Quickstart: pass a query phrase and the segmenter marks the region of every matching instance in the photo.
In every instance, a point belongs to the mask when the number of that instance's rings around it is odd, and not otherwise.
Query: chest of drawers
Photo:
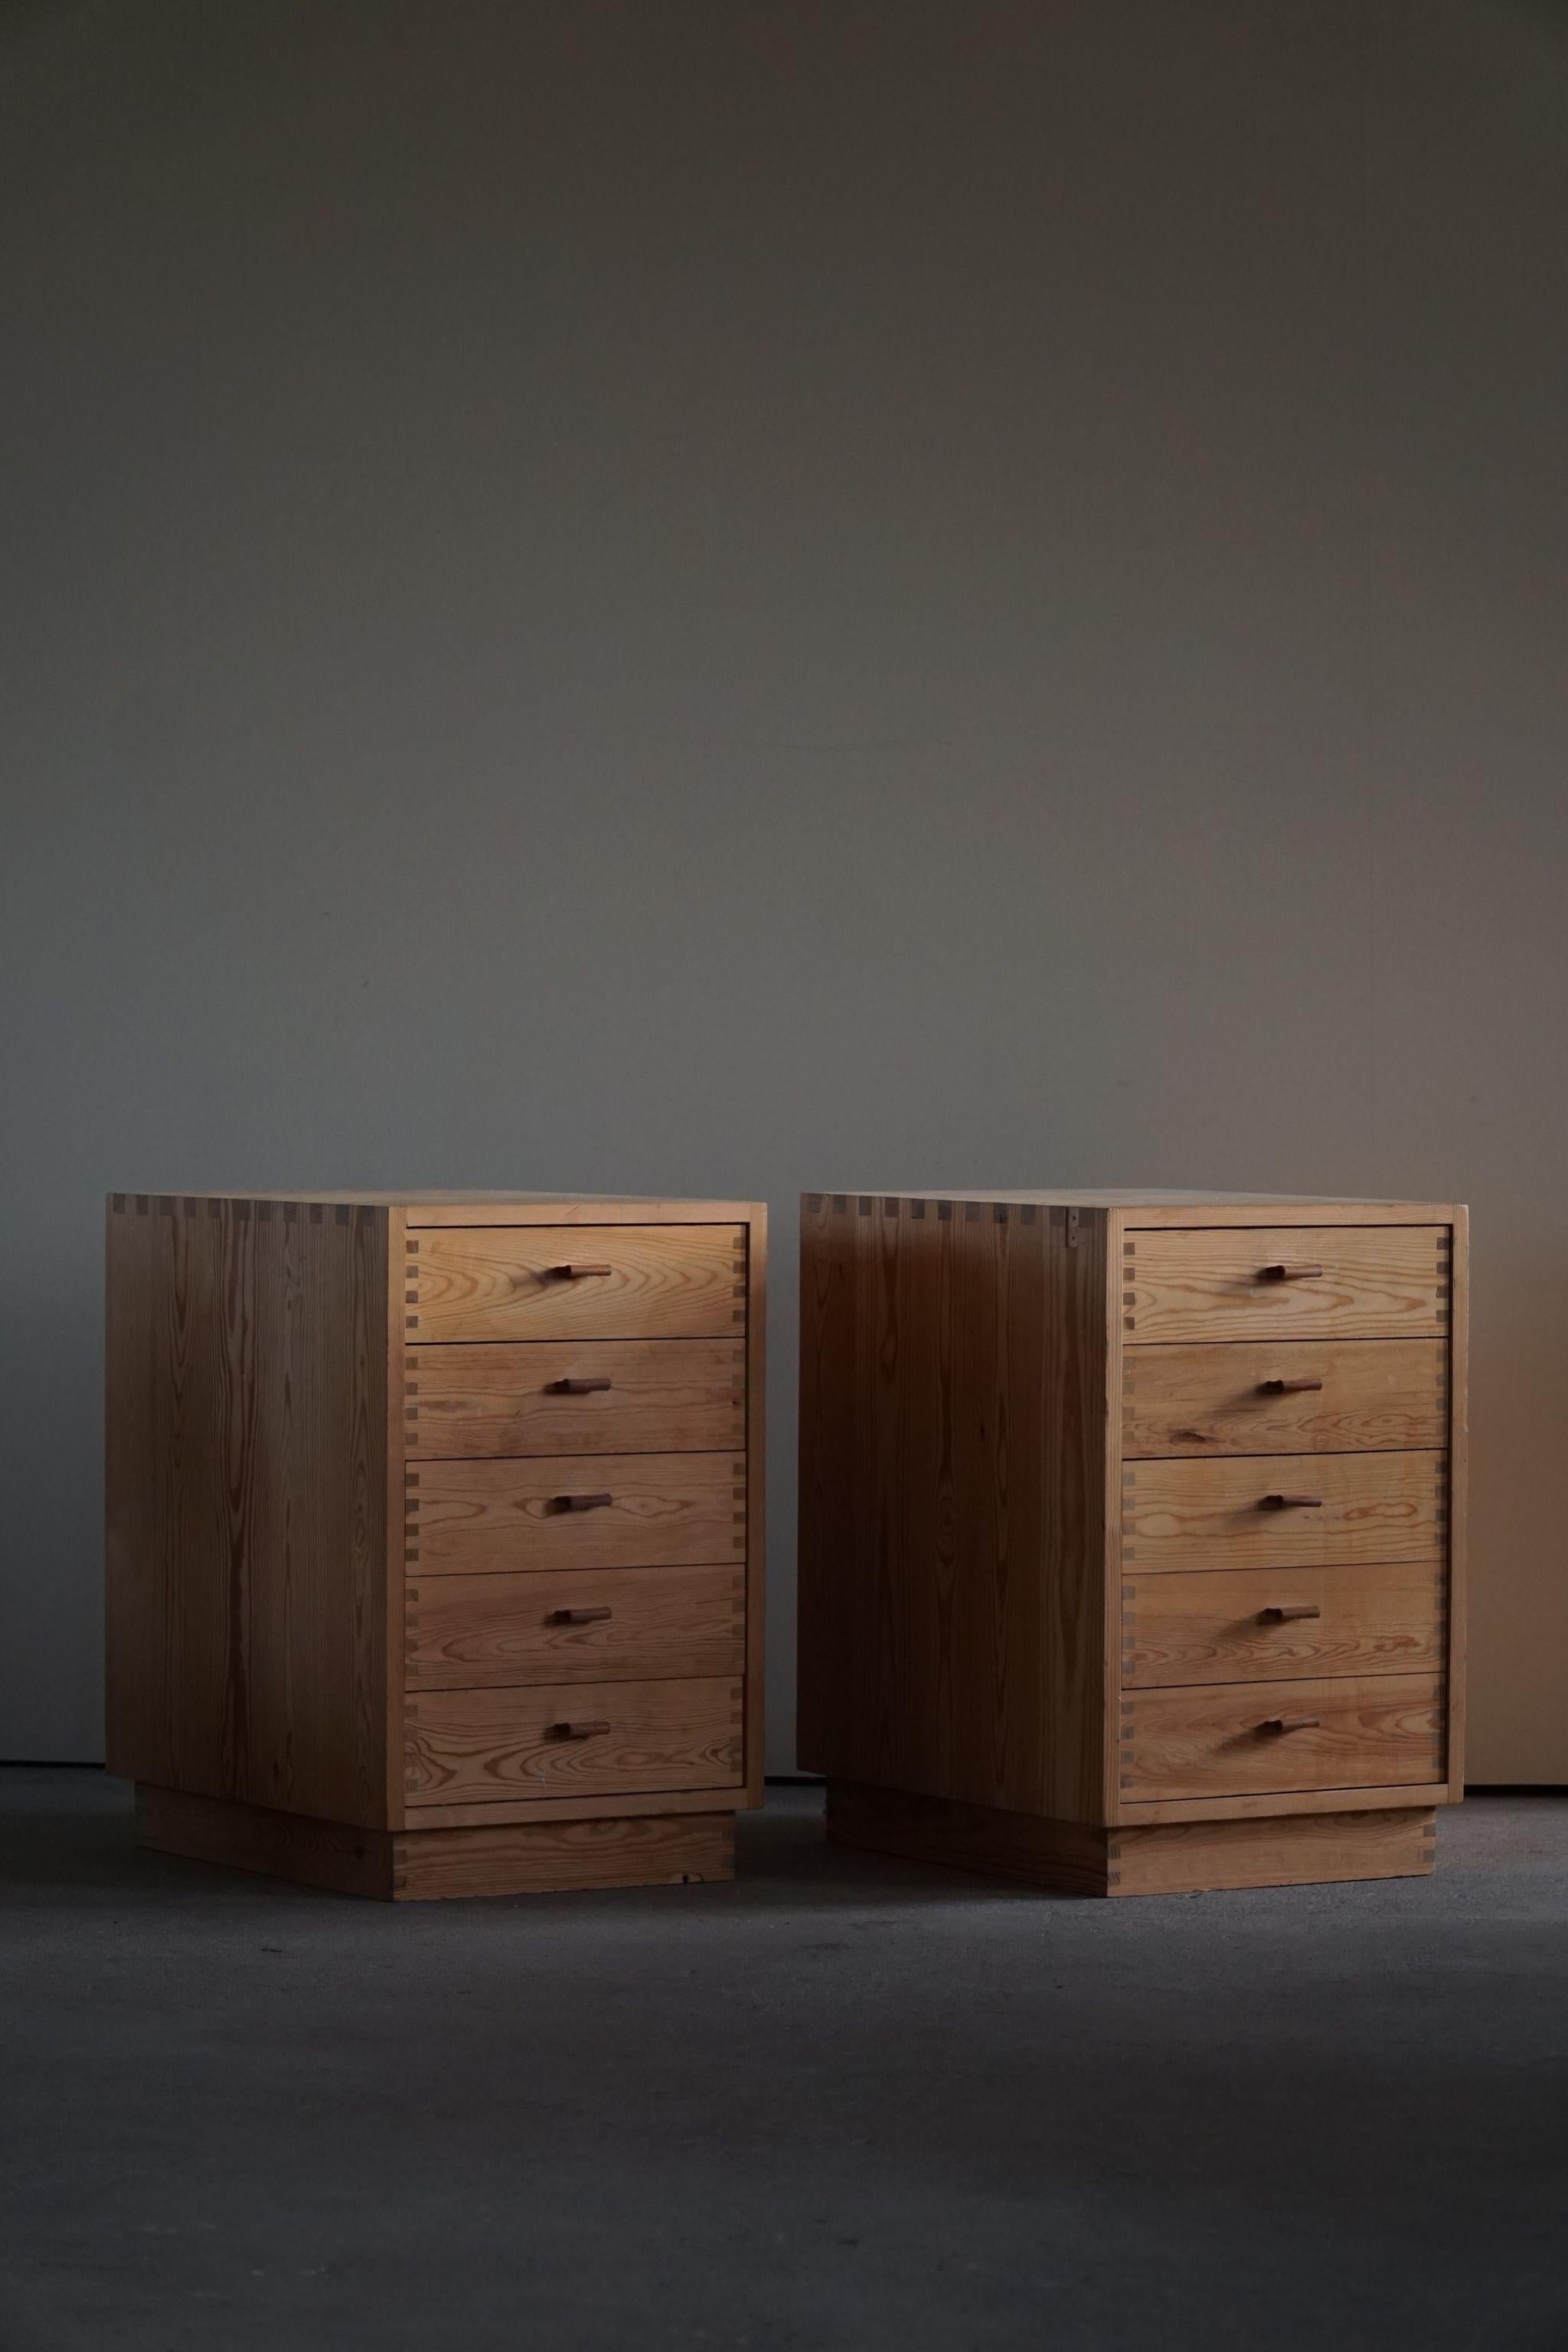
[[[718,1878],[731,1874],[734,1811],[761,1801],[764,1209],[749,1202],[381,1193],[335,1197],[111,1195],[108,1213],[107,1672],[109,1769],[135,1781],[142,1843],[346,1891],[400,1899]]]
[[[1432,1867],[1436,1808],[1462,1794],[1467,1213],[1455,1206],[1133,1192],[809,1195],[802,1202],[800,1742],[802,1766],[827,1776],[829,1832],[840,1841],[1105,1895],[1415,1874]]]

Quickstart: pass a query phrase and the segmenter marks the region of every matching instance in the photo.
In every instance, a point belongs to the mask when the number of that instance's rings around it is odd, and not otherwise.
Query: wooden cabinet
[[[353,1892],[397,1898],[705,1879],[731,1873],[734,1811],[762,1801],[763,1370],[766,1212],[753,1203],[379,1193],[321,1197],[111,1195],[108,1218],[108,1766],[136,1782],[139,1834],[145,1844]]]
[[[1206,1194],[806,1194],[802,1221],[800,1761],[828,1779],[828,1832],[842,1842],[1108,1895],[1401,1874],[1431,1868],[1436,1808],[1461,1795],[1467,1218],[1462,1207]]]

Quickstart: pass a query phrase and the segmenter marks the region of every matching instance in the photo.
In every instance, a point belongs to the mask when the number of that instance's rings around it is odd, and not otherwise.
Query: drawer
[[[1123,1368],[1123,1457],[1425,1449],[1444,1445],[1447,1436],[1447,1341],[1438,1339],[1147,1345],[1127,1349]]]
[[[1299,1680],[1139,1691],[1123,1698],[1120,1785],[1125,1801],[1436,1783],[1443,1776],[1443,1678],[1430,1674]]]
[[[405,1791],[409,1805],[718,1788],[741,1780],[742,1681],[723,1677],[568,1684],[563,1685],[412,1691],[405,1699]]]
[[[410,1576],[406,1596],[406,1680],[410,1689],[735,1675],[744,1667],[744,1587],[741,1568],[631,1569],[556,1573]]]
[[[1129,1345],[1189,1339],[1316,1339],[1437,1336],[1447,1331],[1451,1239],[1448,1226],[1369,1226],[1150,1230],[1128,1234],[1123,1250],[1123,1335]]]
[[[1162,1571],[1440,1561],[1446,1552],[1447,1455],[1434,1452],[1267,1455],[1209,1460],[1176,1459],[1136,1461],[1123,1467],[1123,1567],[1144,1574]]]
[[[554,1456],[496,1461],[429,1462],[406,1473],[405,1561],[425,1575],[734,1563],[745,1551],[745,1465],[742,1455],[677,1454]]]
[[[745,1407],[744,1339],[718,1339],[455,1344],[411,1348],[405,1356],[405,1449],[410,1459],[635,1452],[718,1451],[743,1447]]]
[[[1370,1568],[1263,1569],[1127,1578],[1122,1588],[1123,1688],[1438,1670],[1442,1664],[1446,1622],[1444,1570],[1426,1565],[1381,1565]]]
[[[480,1340],[734,1337],[745,1325],[746,1230],[739,1225],[593,1226],[427,1228],[407,1242],[405,1336],[411,1342]]]

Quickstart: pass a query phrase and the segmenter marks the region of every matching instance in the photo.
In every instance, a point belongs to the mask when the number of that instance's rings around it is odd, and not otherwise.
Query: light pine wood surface
[[[107,1766],[125,1777],[364,1825],[384,1824],[386,1382],[386,1216],[380,1210],[116,1193],[110,1200],[107,1243],[106,1616]]]
[[[562,1685],[410,1691],[405,1710],[406,1783],[411,1808],[426,1801],[479,1801],[488,1797],[565,1796],[732,1786],[741,1780],[742,1765],[742,1684],[739,1676],[697,1680],[611,1681]]]
[[[405,1339],[413,1342],[728,1338],[744,1334],[747,1272],[743,1225],[528,1228],[467,1226],[411,1234],[405,1244]]]
[[[1436,1815],[1432,1808],[1403,1805],[1258,1818],[1101,1827],[837,1781],[828,1790],[827,1834],[837,1843],[1081,1895],[1119,1897],[1430,1874],[1435,1859]]]
[[[1440,1565],[1382,1564],[1369,1568],[1255,1569],[1122,1579],[1123,1687],[1391,1672],[1441,1671],[1446,1662],[1446,1580]]]
[[[745,1572],[738,1566],[447,1576],[410,1580],[407,1593],[406,1673],[410,1687],[562,1684],[568,1681],[737,1675],[744,1669]]]
[[[744,1557],[746,1456],[682,1453],[428,1463],[406,1471],[405,1563],[426,1576],[458,1572],[715,1564]]]
[[[1413,1561],[1437,1563],[1444,1556],[1447,1499],[1446,1454],[1434,1449],[1424,1453],[1258,1456],[1208,1460],[1134,1461],[1123,1469],[1123,1567],[1147,1576],[1166,1571]]]
[[[108,1677],[110,1761],[137,1782],[142,1842],[380,1896],[673,1881],[728,1871],[733,1810],[761,1796],[764,1213],[758,1203],[566,1201],[549,1195],[124,1195],[110,1197],[107,1283]]]
[[[1122,1472],[1123,1567],[1143,1574],[1253,1567],[1438,1561],[1444,1557],[1447,1502],[1447,1455],[1436,1449],[1425,1453],[1258,1456],[1207,1460],[1133,1461]]]
[[[1438,1675],[1369,1675],[1129,1691],[1122,1700],[1121,1788],[1129,1800],[1266,1792],[1436,1782],[1443,1777],[1443,1682]]]
[[[269,1809],[153,1788],[137,1789],[137,1843],[154,1851],[296,1881],[330,1892],[392,1900],[416,1900],[723,1880],[733,1875],[733,1816],[731,1811],[604,1815],[570,1821],[487,1822],[479,1826],[417,1828],[405,1832],[355,1830]]]
[[[1122,1262],[1122,1329],[1130,1344],[1201,1339],[1341,1339],[1441,1335],[1446,1328],[1451,1228],[1436,1225],[1390,1227],[1286,1227],[1128,1233]]]
[[[991,1850],[1030,1848],[1029,1874],[1070,1885],[1096,1864],[1079,1833],[1182,1832],[1142,1847],[1148,1885],[1266,1884],[1406,1869],[1435,1800],[1458,1796],[1461,1601],[1466,1233],[1463,1213],[1444,1204],[1120,1192],[877,1193],[807,1193],[802,1206],[800,1738],[802,1762],[828,1778],[831,1834],[909,1852],[913,1817],[951,1853],[971,1836]],[[1309,1816],[1384,1816],[1342,1831],[1297,1826]]]
[[[410,1460],[555,1454],[738,1451],[747,1446],[745,1341],[736,1339],[450,1344],[410,1348],[405,1353],[405,1443]]]
[[[1279,1341],[1147,1345],[1127,1349],[1123,1360],[1122,1457],[1416,1450],[1443,1446],[1448,1440],[1447,1346],[1441,1339],[1410,1340]]]

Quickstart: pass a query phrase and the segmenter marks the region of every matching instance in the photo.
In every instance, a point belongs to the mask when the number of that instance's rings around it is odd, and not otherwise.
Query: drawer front
[[[738,1339],[458,1344],[411,1348],[405,1357],[406,1452],[410,1460],[571,1454],[730,1450],[745,1444],[745,1341]]]
[[[406,1681],[411,1689],[737,1675],[743,1668],[744,1590],[741,1568],[717,1567],[422,1577],[411,1574],[406,1593]]]
[[[1439,1336],[1447,1332],[1451,1240],[1447,1226],[1256,1228],[1142,1231],[1126,1236],[1123,1259],[1123,1335],[1129,1345],[1190,1339],[1315,1339]]]
[[[1126,1802],[1228,1795],[1436,1783],[1443,1778],[1443,1680],[1436,1675],[1390,1675],[1139,1691],[1123,1697],[1120,1788]]]
[[[405,1699],[405,1793],[410,1805],[732,1787],[741,1780],[743,1685],[740,1678],[579,1683],[557,1686],[415,1690]]]
[[[1441,1450],[1400,1454],[1289,1454],[1215,1460],[1150,1460],[1128,1464],[1123,1470],[1123,1567],[1145,1574],[1169,1570],[1426,1562],[1436,1564],[1444,1557],[1447,1528],[1447,1456]]]
[[[407,1473],[405,1559],[427,1575],[735,1563],[745,1552],[745,1465],[741,1454],[560,1455],[501,1461],[429,1462]]]
[[[409,1240],[404,1336],[410,1342],[518,1339],[733,1338],[745,1323],[746,1230],[739,1225],[592,1226],[588,1227],[467,1227],[425,1230]]]
[[[1439,1670],[1443,1662],[1445,1575],[1429,1565],[1254,1570],[1128,1578],[1123,1584],[1123,1688]]]
[[[1439,1339],[1149,1345],[1127,1349],[1123,1361],[1123,1457],[1428,1449],[1444,1445],[1447,1433],[1447,1342]]]

